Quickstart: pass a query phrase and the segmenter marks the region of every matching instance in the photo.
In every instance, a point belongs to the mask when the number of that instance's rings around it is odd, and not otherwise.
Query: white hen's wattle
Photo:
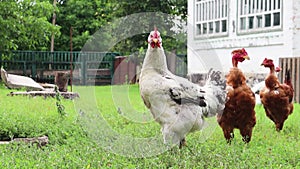
[[[211,117],[223,111],[226,96],[225,87],[225,80],[221,74],[221,72],[215,71],[210,71],[208,75],[208,79],[205,86],[201,87],[199,85],[195,84],[184,78],[175,75],[168,71],[166,57],[162,46],[162,42],[159,31],[155,30],[150,33],[148,40],[149,44],[140,74],[139,83],[141,96],[145,104],[150,110],[154,118],[161,126],[161,130],[163,135],[164,143],[168,145],[177,144],[181,146],[184,145],[186,135],[190,132],[202,129],[204,124],[204,117]],[[158,45],[153,44],[152,38],[158,39]]]

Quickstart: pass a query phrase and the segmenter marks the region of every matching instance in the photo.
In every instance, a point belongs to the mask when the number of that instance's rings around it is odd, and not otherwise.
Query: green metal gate
[[[60,71],[69,71],[73,70],[74,74],[74,80],[76,83],[85,85],[86,84],[93,81],[97,82],[97,80],[104,81],[101,79],[106,79],[106,83],[109,83],[112,78],[114,69],[114,60],[115,56],[119,56],[119,53],[92,52],[79,52],[57,51],[53,52],[45,51],[14,51],[10,52],[0,52],[0,65],[4,67],[7,71],[12,73],[31,77],[35,80],[41,82],[53,82],[55,72]]]
[[[125,71],[114,74],[114,73],[117,68],[115,64],[117,56],[121,54],[113,52],[108,53],[102,52],[81,52],[77,51],[73,52],[65,51],[56,51],[52,52],[48,51],[13,51],[9,52],[0,52],[0,65],[4,67],[8,73],[11,73],[30,77],[39,82],[44,82],[53,83],[54,81],[55,73],[59,71],[72,71],[72,84],[84,85],[93,84],[99,85],[108,84],[112,84],[115,79],[123,79],[126,77],[116,77],[112,80],[114,75],[117,76],[132,76],[138,72],[132,72],[132,69],[136,71],[133,64],[121,64],[132,68],[121,68]],[[187,55],[177,55],[175,64],[176,69],[174,73],[180,76],[186,77],[187,69]],[[125,80],[119,80],[116,84],[125,83]]]

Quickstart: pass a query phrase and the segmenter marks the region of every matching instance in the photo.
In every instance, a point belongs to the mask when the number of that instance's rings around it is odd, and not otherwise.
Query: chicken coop
[[[295,87],[295,101],[300,102],[299,93],[300,93],[299,84],[299,62],[294,60],[300,57],[300,1],[293,0],[289,1],[283,0],[189,0],[188,6],[188,75],[205,73],[211,67],[215,67],[227,73],[231,67],[231,51],[240,48],[245,48],[251,58],[238,66],[247,75],[249,84],[254,84],[263,80],[269,72],[269,70],[260,65],[265,58],[269,58],[274,60],[275,66],[281,66],[283,71],[279,73],[280,80],[283,81],[284,74],[287,66],[291,69],[292,75],[292,80]]]

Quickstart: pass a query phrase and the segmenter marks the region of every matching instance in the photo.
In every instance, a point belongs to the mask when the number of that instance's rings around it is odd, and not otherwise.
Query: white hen
[[[221,72],[215,71],[210,71],[206,85],[202,87],[189,81],[186,79],[175,75],[170,72],[167,67],[166,57],[162,45],[162,40],[159,32],[156,29],[151,32],[148,38],[148,47],[142,68],[139,83],[141,96],[147,108],[149,108],[154,118],[161,126],[161,130],[163,135],[164,143],[168,145],[179,144],[180,149],[185,143],[185,138],[188,133],[201,129],[204,124],[204,117],[209,117],[215,115],[223,110],[226,96],[225,87],[225,78],[221,77]]]

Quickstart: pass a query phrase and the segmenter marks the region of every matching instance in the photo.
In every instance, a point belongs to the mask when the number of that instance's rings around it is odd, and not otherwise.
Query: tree
[[[55,45],[54,50],[70,50],[70,27],[73,27],[73,50],[81,50],[85,43],[93,38],[92,35],[104,26],[112,23],[113,19],[124,17],[134,13],[145,12],[159,12],[179,16],[185,21],[187,13],[187,1],[183,0],[168,0],[164,1],[154,0],[147,0],[143,1],[133,0],[123,0],[119,1],[115,0],[57,0],[57,7],[53,7],[53,0],[0,0],[0,38],[2,43],[0,50],[50,50],[50,40],[52,34],[55,33]],[[116,50],[126,54],[134,52],[142,46],[145,46],[145,40],[149,32],[146,32],[139,36],[131,37],[117,44],[112,50]],[[170,38],[171,43],[165,43],[165,48],[173,48],[178,45],[174,43],[174,39]],[[56,25],[52,25],[52,15],[55,9],[56,13]],[[167,21],[171,24],[167,27],[163,29],[167,30],[174,26],[174,23]],[[106,34],[104,39],[108,40],[112,35]],[[134,25],[127,30],[135,30]],[[110,42],[102,42],[102,46]],[[168,38],[163,41],[169,42]],[[148,22],[145,18],[145,24]]]
[[[58,0],[57,6],[59,10],[57,17],[57,24],[61,26],[61,37],[56,37],[55,44],[55,50],[70,50],[70,27],[73,27],[73,50],[81,50],[86,43],[95,39],[101,39],[101,44],[94,44],[88,49],[93,50],[102,51],[101,47],[107,49],[113,37],[120,36],[120,34],[126,34],[126,32],[122,32],[123,27],[118,22],[114,23],[114,19],[122,18],[132,14],[143,12],[159,12],[181,17],[184,22],[186,20],[187,12],[187,1],[181,0],[177,1],[173,0],[162,1],[156,0],[148,0],[144,1],[132,0],[123,0],[119,1],[115,0],[92,0],[88,1],[84,0]],[[120,52],[125,55],[135,52],[140,50],[141,46],[144,47],[146,46],[145,42],[149,33],[149,31],[139,34],[121,41],[110,50]],[[183,43],[173,38],[164,38],[166,49],[172,49],[177,48],[180,53],[185,53],[186,45],[177,45]],[[172,18],[168,18],[168,26],[163,29],[160,28],[160,31],[169,30],[176,24],[172,22]],[[113,28],[113,32],[94,34],[99,30],[103,29],[108,26]],[[130,26],[125,28],[130,32],[134,32],[137,27],[133,24],[131,25],[127,23],[125,24]],[[145,18],[143,21],[145,25],[149,22],[149,18]],[[186,40],[182,34],[180,34],[181,39]],[[149,30],[154,28],[149,23]]]
[[[36,1],[26,0],[19,1],[13,0],[1,0],[0,7],[0,37],[2,45],[0,47],[0,51],[7,50],[49,50],[48,47],[50,43],[50,38],[52,33],[59,34],[59,26],[53,26],[49,21],[52,15],[54,8],[52,4],[47,1],[43,1],[35,0]]]
[[[57,4],[59,11],[57,15],[57,24],[61,26],[61,36],[56,37],[55,44],[55,50],[70,50],[70,29],[72,26],[73,33],[72,40],[73,46],[73,50],[81,50],[84,45],[91,37],[95,32],[101,28],[101,26],[106,24],[112,19],[112,15],[114,8],[115,4],[108,0],[92,0],[88,1],[84,0],[60,0]]]
[[[118,2],[118,9],[114,16],[119,17],[124,17],[136,13],[145,13],[145,17],[135,18],[138,20],[142,20],[143,24],[148,26],[148,30],[146,32],[128,38],[121,41],[116,45],[114,46],[114,50],[119,51],[126,55],[136,53],[132,55],[139,58],[144,56],[145,49],[147,46],[146,41],[150,31],[153,30],[153,25],[157,26],[162,34],[163,38],[163,43],[165,51],[170,51],[183,54],[186,54],[186,31],[183,27],[186,25],[187,11],[187,0],[168,0],[164,1],[158,0],[146,0],[142,1],[136,0],[122,0]],[[126,23],[126,30],[129,32],[136,32],[136,29],[141,25],[130,24]],[[180,21],[180,25],[173,20],[178,20],[178,17]],[[177,27],[177,30],[172,28]],[[171,34],[173,36],[167,36]],[[134,52],[140,51],[137,53]]]

